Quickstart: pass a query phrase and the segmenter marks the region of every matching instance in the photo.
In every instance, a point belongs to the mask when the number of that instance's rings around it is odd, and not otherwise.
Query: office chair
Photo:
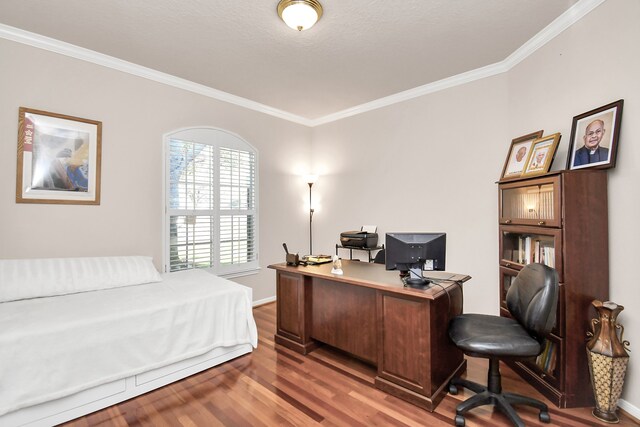
[[[507,306],[512,318],[479,314],[464,314],[457,316],[451,320],[448,331],[451,339],[467,356],[489,358],[489,367],[487,387],[461,378],[454,378],[449,385],[449,393],[456,395],[460,386],[478,393],[460,404],[456,407],[455,425],[461,427],[465,425],[464,414],[472,408],[489,404],[496,405],[517,427],[525,427],[512,405],[521,404],[532,406],[540,410],[539,420],[546,423],[550,422],[547,404],[532,398],[502,391],[499,364],[500,359],[513,359],[535,357],[544,350],[544,338],[551,330],[555,322],[558,293],[558,276],[555,270],[542,264],[529,264],[522,269],[507,292],[506,299]]]
[[[385,249],[382,249],[378,251],[375,256],[373,262],[379,264],[385,264]]]

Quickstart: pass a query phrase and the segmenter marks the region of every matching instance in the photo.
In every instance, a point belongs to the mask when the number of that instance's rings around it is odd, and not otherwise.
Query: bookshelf
[[[545,343],[543,352],[537,357],[517,362],[508,362],[513,369],[559,407],[593,406],[593,393],[591,388],[585,348],[590,319],[594,316],[590,304],[593,299],[608,300],[608,226],[607,177],[605,170],[555,171],[539,177],[499,182],[499,217],[500,311],[502,316],[510,316],[506,306],[506,293],[520,270],[529,263],[538,262],[554,267],[559,275],[560,291],[555,325]]]

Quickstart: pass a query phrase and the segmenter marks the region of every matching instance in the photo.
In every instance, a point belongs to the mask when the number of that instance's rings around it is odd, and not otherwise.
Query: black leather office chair
[[[551,422],[547,405],[532,398],[501,391],[501,376],[499,370],[499,360],[532,357],[539,355],[543,350],[544,337],[549,333],[555,322],[558,293],[558,276],[556,270],[541,264],[529,264],[522,269],[507,292],[506,299],[507,307],[513,318],[478,314],[462,314],[452,319],[449,326],[449,335],[452,340],[466,355],[489,359],[488,386],[484,386],[461,378],[454,378],[449,384],[449,392],[456,395],[459,387],[463,387],[478,393],[472,397],[459,404],[456,409],[455,425],[460,427],[465,425],[464,414],[471,409],[488,404],[496,405],[517,427],[525,426],[511,404],[522,404],[532,406],[540,410],[539,419],[543,422]]]

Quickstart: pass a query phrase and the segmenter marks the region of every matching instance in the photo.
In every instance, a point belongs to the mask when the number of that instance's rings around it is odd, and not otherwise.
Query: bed
[[[123,262],[113,262],[114,258],[130,261],[131,257],[91,258],[95,263],[87,267],[87,259],[25,260],[17,268],[7,264],[18,260],[0,260],[0,318],[0,426],[51,425],[72,419],[141,394],[252,351],[257,345],[257,332],[252,313],[252,294],[251,289],[200,270],[190,270],[160,275],[150,272],[151,260],[146,257],[144,269],[134,264],[131,274],[122,273]],[[25,274],[27,283],[19,300],[7,287],[19,286]],[[43,287],[56,295],[44,295]],[[115,280],[102,280],[111,273]],[[62,288],[62,295],[55,289]]]

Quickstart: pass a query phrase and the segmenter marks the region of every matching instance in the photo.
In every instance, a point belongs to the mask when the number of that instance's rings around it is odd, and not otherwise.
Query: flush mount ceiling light
[[[316,0],[280,0],[277,8],[278,14],[285,23],[291,28],[300,31],[309,29],[321,18],[323,11],[321,4]]]

